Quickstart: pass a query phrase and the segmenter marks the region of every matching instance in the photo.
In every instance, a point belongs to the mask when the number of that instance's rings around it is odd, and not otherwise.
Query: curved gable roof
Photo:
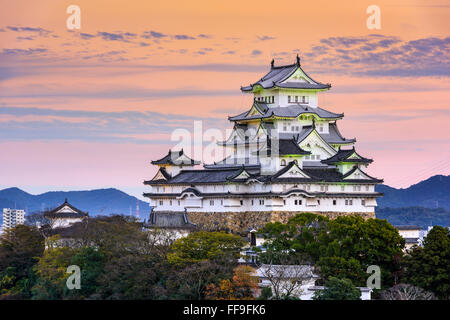
[[[285,88],[300,89],[329,89],[331,86],[331,84],[324,84],[314,80],[301,68],[300,59],[297,55],[297,61],[293,64],[280,66],[276,66],[272,63],[270,71],[259,80],[245,87],[241,87],[241,91],[246,92],[251,92],[256,86],[260,86],[264,89],[269,89],[275,87]],[[299,69],[305,76],[307,81],[303,82],[298,82],[290,81],[286,82],[290,76],[294,74]]]

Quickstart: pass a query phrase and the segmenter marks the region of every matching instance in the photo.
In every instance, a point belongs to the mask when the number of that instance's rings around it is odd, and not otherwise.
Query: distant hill
[[[398,189],[390,187],[386,185],[380,185],[376,186],[376,191],[385,193],[382,198],[377,200],[378,204],[378,208],[392,208],[413,207],[436,208],[444,208],[450,211],[450,176],[436,175],[404,189]]]
[[[425,230],[428,226],[437,225],[446,227],[450,227],[450,211],[443,208],[439,208],[435,209],[420,207],[407,207],[405,208],[377,208],[376,213],[376,217],[380,219],[385,219],[393,225],[415,225],[420,226]]]
[[[65,192],[61,191],[49,192],[37,195],[30,194],[18,188],[9,188],[0,191],[0,209],[5,208],[10,208],[25,209],[27,213],[31,213],[45,209],[52,209],[63,203],[67,197],[69,203],[82,210],[88,212],[90,216],[102,215],[119,214],[129,215],[131,210],[131,214],[135,216],[137,201],[138,199],[114,188],[83,191],[71,191]],[[147,218],[150,210],[148,203],[139,200],[140,217]],[[2,214],[0,214],[0,221],[2,218]]]
[[[404,189],[398,189],[385,185],[376,185],[376,191],[384,193],[384,197],[378,199],[378,206],[376,210],[376,216],[387,220],[394,225],[405,224],[415,224],[425,227],[432,223],[450,227],[450,176],[437,175]],[[136,198],[114,188],[90,190],[89,191],[49,192],[37,195],[30,194],[18,188],[9,188],[0,191],[0,208],[11,208],[26,209],[28,213],[56,207],[65,201],[65,197],[72,204],[82,210],[88,211],[91,216],[115,214],[123,214],[127,215],[131,213],[135,215],[137,197]],[[139,200],[140,217],[147,218],[150,210],[148,203]],[[0,213],[0,224],[2,218]]]

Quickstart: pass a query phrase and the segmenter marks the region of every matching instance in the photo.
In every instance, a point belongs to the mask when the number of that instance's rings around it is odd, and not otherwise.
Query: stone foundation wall
[[[187,214],[190,221],[195,224],[201,229],[211,231],[222,230],[238,234],[245,234],[249,228],[253,228],[257,229],[261,228],[266,224],[270,222],[277,222],[286,223],[288,219],[302,212],[273,211],[275,212],[188,212]],[[330,218],[333,219],[339,216],[343,216],[356,214],[364,218],[364,219],[375,218],[375,212],[353,212],[349,213],[345,212],[313,212],[316,214],[321,214]]]

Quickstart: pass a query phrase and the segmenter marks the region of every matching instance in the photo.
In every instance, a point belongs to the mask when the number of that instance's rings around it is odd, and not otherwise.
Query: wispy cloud
[[[368,36],[358,37],[331,37],[320,40],[320,44],[314,46],[304,54],[309,60],[317,66],[316,72],[323,72],[332,70],[335,72],[367,76],[450,76],[450,37],[444,38],[429,37],[415,40],[405,41],[397,37],[373,34]]]
[[[257,36],[258,39],[262,41],[273,40],[277,38],[274,37],[265,35],[263,36]]]
[[[199,117],[177,114],[164,114],[159,112],[145,111],[106,112],[96,111],[66,110],[60,110],[44,108],[0,107],[0,115],[11,116],[16,118],[1,122],[0,131],[0,141],[29,140],[76,140],[110,142],[153,143],[160,143],[152,138],[151,134],[167,134],[178,128],[191,128],[194,120],[207,120],[209,125],[223,125],[226,121],[220,118]],[[38,117],[37,120],[24,121],[24,117]]]

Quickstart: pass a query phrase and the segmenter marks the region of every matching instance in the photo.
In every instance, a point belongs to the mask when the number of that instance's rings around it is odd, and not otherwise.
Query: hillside
[[[436,208],[444,208],[450,211],[450,176],[436,175],[404,189],[398,189],[390,187],[386,185],[380,185],[376,186],[376,191],[385,193],[383,197],[377,201],[379,208],[392,208],[413,207]]]
[[[404,208],[378,208],[376,211],[376,217],[380,219],[386,219],[390,223],[394,225],[415,225],[420,226],[425,230],[428,226],[437,225],[450,227],[450,211],[442,208],[433,209],[420,207],[408,207]]]
[[[376,210],[376,216],[387,220],[394,225],[407,224],[416,224],[424,227],[433,224],[450,226],[450,176],[437,175],[404,189],[398,189],[385,185],[376,186],[376,191],[384,193],[384,197],[378,200],[378,206]],[[137,198],[134,197],[114,188],[83,191],[73,191],[65,192],[61,191],[49,192],[37,195],[33,195],[17,188],[0,189],[0,208],[12,208],[25,209],[29,213],[56,207],[67,198],[70,203],[82,210],[88,211],[90,215],[129,214],[135,215]],[[139,200],[140,214],[141,218],[147,218],[150,210],[148,203]],[[0,213],[0,224],[2,218]]]
[[[9,188],[0,191],[0,208],[10,208],[25,209],[29,213],[35,212],[44,209],[49,209],[54,208],[64,202],[65,198],[73,205],[81,210],[86,211],[92,216],[98,215],[121,214],[129,215],[131,207],[131,214],[135,215],[137,202],[136,198],[114,188],[83,191],[70,191],[66,192],[60,191],[47,192],[39,195],[32,195],[18,188]],[[140,217],[148,217],[149,211],[149,204],[143,201],[139,201]]]

